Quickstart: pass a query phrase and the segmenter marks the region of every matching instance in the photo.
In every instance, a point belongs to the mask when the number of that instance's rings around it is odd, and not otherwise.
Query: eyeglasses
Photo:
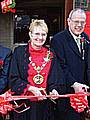
[[[83,26],[87,23],[84,21],[73,20],[71,19],[72,22],[76,25],[80,24],[79,23]]]
[[[45,37],[47,36],[47,33],[32,33],[33,36],[40,37],[40,36]]]

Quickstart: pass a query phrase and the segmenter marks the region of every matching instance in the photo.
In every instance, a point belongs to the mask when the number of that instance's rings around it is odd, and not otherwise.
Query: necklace
[[[31,64],[33,68],[37,73],[33,78],[34,83],[39,84],[41,84],[44,80],[44,78],[40,73],[45,67],[50,60],[50,51],[51,50],[47,51],[47,56],[42,59],[44,60],[41,66],[36,66],[36,62],[35,64],[32,60],[32,57],[31,56],[29,57],[30,63]]]

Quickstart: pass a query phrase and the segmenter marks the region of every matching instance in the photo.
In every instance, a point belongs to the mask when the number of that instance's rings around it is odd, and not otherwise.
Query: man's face
[[[73,34],[77,36],[81,34],[84,30],[84,29],[86,22],[85,18],[84,18],[83,14],[78,13],[74,14],[71,18],[68,18],[68,24],[69,28]]]

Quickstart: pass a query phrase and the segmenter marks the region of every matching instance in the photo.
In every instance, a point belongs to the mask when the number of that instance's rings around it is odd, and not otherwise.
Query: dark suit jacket
[[[0,46],[0,61],[3,61],[3,63],[4,64],[0,65],[0,94],[4,93],[6,91],[8,83],[8,75],[10,74],[8,74],[10,62],[11,57],[11,53],[12,53],[10,49],[8,48],[7,48]]]
[[[29,55],[30,57],[28,50],[29,52],[28,47],[28,45],[23,45],[25,46],[20,46],[16,48],[13,54],[13,56],[11,62],[10,71],[9,73],[10,87],[12,90],[13,92],[14,90],[15,94],[21,94],[25,91],[24,90],[27,86],[29,84],[27,79],[28,75],[28,65],[30,61],[29,60]],[[59,80],[62,81],[64,80],[61,76],[63,76],[61,71],[60,70],[60,66],[59,69],[57,63],[58,63],[56,59],[57,59],[54,54],[54,59],[53,57],[52,62],[50,72],[48,75],[47,90],[47,91],[51,91],[53,88],[57,89],[57,84],[56,86],[57,82],[56,83],[57,79],[61,79]],[[60,73],[61,74],[57,75],[59,72],[56,71],[60,71]],[[60,78],[59,76],[60,75]]]
[[[90,87],[90,46],[89,44],[88,56],[88,67],[87,72],[89,85]],[[90,89],[89,90],[90,92]]]
[[[87,68],[87,62],[88,46],[88,42],[89,44],[88,40],[89,40],[87,35],[84,33],[83,33],[80,35],[84,37],[84,41],[85,57],[83,61],[82,57],[81,53],[80,53],[77,45],[74,39],[70,33],[68,29],[67,29],[65,30],[61,32],[60,32],[54,36],[52,41],[51,42],[51,47],[54,48],[56,54],[62,68],[64,72],[65,80],[66,82],[65,83],[67,88],[67,92],[73,92],[73,89],[71,87],[72,84],[73,86],[74,82],[85,83],[87,82],[86,72]],[[58,82],[60,82],[59,80]]]

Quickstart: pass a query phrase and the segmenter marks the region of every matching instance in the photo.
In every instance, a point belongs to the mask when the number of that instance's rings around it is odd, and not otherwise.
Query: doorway
[[[27,43],[29,39],[29,35],[28,34],[29,30],[29,26],[33,18],[34,19],[44,19],[48,26],[49,30],[48,37],[47,36],[48,41],[47,44],[49,44],[51,39],[53,36],[53,35],[62,30],[63,30],[64,26],[64,20],[63,22],[64,16],[64,8],[58,7],[34,7],[36,8],[32,7],[34,8],[26,9],[22,11],[17,12],[17,14],[15,16],[14,32],[14,43]]]

